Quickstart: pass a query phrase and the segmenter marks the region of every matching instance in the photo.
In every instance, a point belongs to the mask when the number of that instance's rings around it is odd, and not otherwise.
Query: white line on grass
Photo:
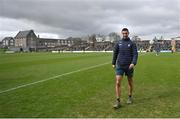
[[[77,70],[73,71],[58,75],[48,78],[34,82],[22,85],[14,87],[15,88],[11,88],[6,90],[0,91],[0,94],[8,92],[21,88],[25,87],[39,83],[40,83],[50,80],[58,78],[64,76],[75,73],[87,70],[99,67],[110,63],[111,62],[108,62],[104,63],[92,66],[85,68],[84,68]]]
[[[75,73],[87,70],[102,66],[111,63],[109,62],[105,62],[107,63],[103,63],[98,65],[91,66],[86,68],[84,68],[77,70],[73,71],[58,75],[48,78],[44,79],[34,82],[26,84],[24,84],[19,86],[13,87],[15,88],[10,88],[6,90],[0,91],[0,94],[12,91],[18,89],[32,85],[44,82],[50,80],[58,78],[64,76]],[[145,53],[140,55],[138,56],[141,56],[147,54]]]

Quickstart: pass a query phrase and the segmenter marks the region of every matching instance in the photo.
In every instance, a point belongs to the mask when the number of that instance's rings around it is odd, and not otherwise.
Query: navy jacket
[[[129,66],[132,62],[132,64],[136,65],[138,57],[138,54],[136,44],[129,39],[131,38],[125,38],[127,39],[122,39],[118,41],[119,42],[115,45],[114,49],[113,54],[112,64],[114,65],[116,64],[118,66]]]

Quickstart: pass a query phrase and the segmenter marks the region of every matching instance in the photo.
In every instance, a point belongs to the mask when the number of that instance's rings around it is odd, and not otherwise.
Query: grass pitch
[[[0,54],[0,92],[10,89],[13,89],[0,94],[0,117],[180,117],[180,62],[180,53],[170,54],[172,53],[161,53],[159,57],[151,53],[145,54],[139,54],[139,58],[138,63],[135,69],[134,84],[135,82],[134,99],[134,103],[130,105],[125,104],[127,97],[127,80],[125,76],[122,85],[122,108],[118,110],[114,110],[112,106],[115,100],[114,85],[115,82],[114,77],[115,73],[111,66],[112,53],[63,53],[59,54],[45,53],[18,53],[16,54]],[[29,85],[28,84],[47,79],[59,75],[67,73],[66,74],[46,81]],[[26,85],[26,86],[16,89],[16,87]],[[88,68],[88,67],[96,66],[93,68]],[[68,72],[75,72],[73,73],[67,74]],[[108,62],[108,64],[102,64]]]

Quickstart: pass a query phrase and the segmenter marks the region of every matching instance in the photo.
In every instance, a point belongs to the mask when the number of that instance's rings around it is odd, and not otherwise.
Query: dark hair
[[[126,31],[128,32],[130,31],[126,28],[123,28],[122,31]]]

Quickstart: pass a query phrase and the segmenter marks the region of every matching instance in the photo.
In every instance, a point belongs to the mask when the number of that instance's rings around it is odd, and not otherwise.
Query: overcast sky
[[[34,29],[36,34],[40,34],[40,37],[65,38],[71,36],[83,36],[94,33],[107,34],[111,32],[116,32],[120,33],[120,30],[124,27],[130,28],[131,35],[138,35],[144,39],[152,39],[155,35],[159,38],[162,34],[166,39],[173,37],[180,36],[180,0],[0,0],[0,39],[6,36],[15,36],[19,30],[25,30]]]

